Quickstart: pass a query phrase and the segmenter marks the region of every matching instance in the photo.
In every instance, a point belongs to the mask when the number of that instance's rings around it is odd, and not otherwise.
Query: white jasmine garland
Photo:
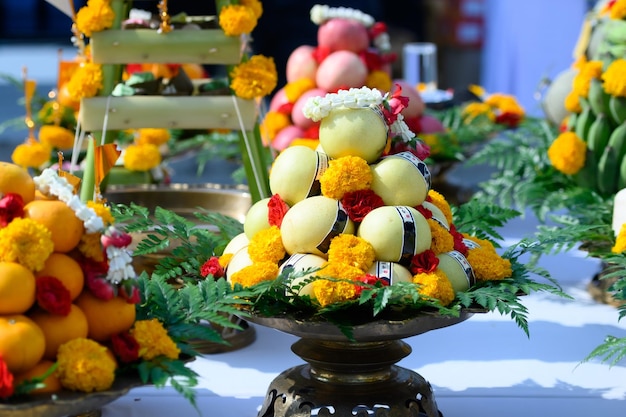
[[[316,122],[327,116],[334,109],[343,107],[348,108],[362,108],[372,106],[377,106],[381,105],[386,97],[378,90],[365,87],[359,88],[351,88],[348,90],[340,90],[336,93],[330,93],[323,97],[314,97],[307,100],[303,109],[303,114],[308,118]]]
[[[404,116],[402,114],[398,114],[395,122],[391,124],[390,129],[394,136],[400,136],[404,142],[408,142],[416,136],[410,129],[404,120]]]
[[[353,20],[359,22],[368,28],[376,22],[373,17],[356,9],[344,7],[330,7],[327,5],[314,5],[310,11],[310,20],[317,25],[320,25],[327,21],[335,18],[339,18]]]
[[[374,46],[380,50],[383,51],[387,51],[391,50],[391,46],[389,34],[385,32],[377,36],[373,41]]]
[[[109,261],[109,265],[106,280],[114,284],[119,284],[122,280],[136,278],[136,274],[132,264],[132,258],[128,250],[111,245],[106,248],[107,257]]]

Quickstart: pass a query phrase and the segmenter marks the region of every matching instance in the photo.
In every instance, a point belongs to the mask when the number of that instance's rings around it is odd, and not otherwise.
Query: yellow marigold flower
[[[143,144],[152,144],[158,146],[166,143],[170,140],[171,136],[169,129],[155,128],[141,128],[143,129],[138,129],[137,133],[136,144],[142,145]]]
[[[70,79],[67,83],[67,90],[71,99],[78,101],[83,98],[94,97],[103,86],[103,78],[101,65],[88,62],[83,62],[76,70]]]
[[[164,356],[170,359],[175,359],[179,358],[180,350],[170,336],[160,321],[156,319],[150,319],[148,320],[140,320],[135,323],[131,333],[139,345],[139,356],[148,361],[160,356]]]
[[[125,150],[123,158],[125,168],[131,171],[147,171],[160,165],[162,159],[161,154],[157,146],[152,144],[144,144],[142,145],[129,145]]]
[[[574,113],[581,113],[582,109],[580,102],[580,94],[576,91],[570,91],[564,100],[564,106],[567,111]]]
[[[42,125],[39,131],[39,141],[51,148],[66,149],[71,149],[73,146],[75,136],[73,132],[63,127],[55,125]]]
[[[348,192],[369,189],[373,180],[373,174],[369,165],[364,159],[356,156],[346,156],[330,160],[329,165],[320,178],[321,191],[324,196],[339,200]]]
[[[439,300],[442,305],[446,306],[452,302],[455,297],[455,293],[451,283],[445,273],[438,268],[433,273],[418,273],[413,278],[413,282],[419,285],[418,291],[425,296]]]
[[[256,262],[234,273],[230,278],[231,284],[239,284],[245,287],[249,287],[264,281],[273,280],[278,276],[279,268],[277,264],[272,262],[262,261],[264,262]]]
[[[609,95],[625,97],[626,95],[626,60],[621,58],[613,61],[602,75],[604,89]]]
[[[609,17],[612,19],[621,20],[625,18],[626,16],[626,0],[616,0],[612,5],[609,10]]]
[[[363,273],[369,269],[373,264],[375,260],[375,252],[373,246],[365,240],[357,236],[349,234],[340,234],[332,239],[328,251],[328,261],[333,264],[338,263],[352,266],[360,269]]]
[[[290,125],[291,123],[289,116],[283,113],[275,111],[268,111],[260,126],[260,131],[263,139],[266,144],[270,143],[282,129]]]
[[[261,17],[263,13],[263,8],[262,3],[258,0],[239,0],[239,4],[249,8],[252,9],[252,10],[254,14],[257,19]]]
[[[16,218],[5,227],[0,230],[0,261],[12,262],[16,262],[33,271],[38,271],[42,269],[47,258],[54,251],[54,246],[50,230],[43,225],[29,218]]]
[[[429,201],[438,208],[442,211],[449,225],[453,224],[452,211],[450,205],[442,194],[432,189],[428,193]]]
[[[454,250],[454,239],[451,233],[437,221],[432,219],[426,219],[430,227],[432,237],[431,250],[437,255],[445,252],[449,252]]]
[[[384,71],[380,70],[374,70],[369,73],[367,77],[365,82],[365,86],[373,89],[377,89],[380,91],[387,92],[391,90],[392,85],[392,81],[388,73]]]
[[[587,63],[587,59],[585,55],[581,55],[572,63],[571,68],[579,70],[583,68],[583,66]]]
[[[230,86],[237,96],[246,99],[252,99],[265,96],[272,92],[277,84],[277,73],[275,64],[273,58],[260,55],[254,55],[249,60],[238,65],[230,73],[232,80]]]
[[[473,84],[468,85],[468,91],[477,97],[482,99],[486,94],[486,93],[485,89],[481,86]]]
[[[594,61],[587,61],[581,68],[574,78],[572,85],[572,90],[577,92],[579,96],[586,98],[588,96],[591,80],[595,78],[599,79],[602,75],[603,62],[599,61],[592,60]]]
[[[38,168],[50,161],[51,152],[51,148],[47,145],[34,140],[30,140],[25,143],[16,146],[13,151],[11,157],[13,162],[18,165],[25,168]]]
[[[219,17],[219,25],[227,36],[238,36],[251,33],[257,24],[258,20],[253,9],[242,5],[227,5],[220,10]]]
[[[354,283],[346,281],[333,281],[321,278],[317,280],[313,281],[313,294],[322,307],[332,304],[351,300],[356,297],[356,289]],[[364,272],[359,268],[341,263],[329,262],[323,266],[323,268],[318,274],[322,277],[328,277],[353,281],[364,275]]]
[[[515,114],[524,115],[524,110],[518,102],[514,96],[505,94],[493,94],[486,99],[485,103],[489,105],[503,113],[511,113]]]
[[[573,132],[563,132],[552,143],[548,150],[548,156],[553,166],[559,171],[568,175],[574,175],[585,165],[587,144]]]
[[[510,277],[512,274],[511,262],[507,259],[503,258],[497,253],[495,248],[490,241],[463,234],[464,237],[476,243],[479,247],[469,249],[466,258],[472,267],[477,280],[499,280]]]
[[[104,261],[104,256],[103,247],[101,243],[101,233],[84,233],[81,237],[78,247],[79,252],[86,257],[99,262]]]
[[[624,223],[621,227],[615,243],[611,250],[614,253],[619,254],[625,251],[626,251],[626,223]]]
[[[219,257],[219,263],[222,268],[226,268],[230,262],[234,255],[235,254],[229,253],[225,253]]]
[[[319,145],[319,140],[317,139],[301,138],[296,138],[295,137],[289,145],[290,146],[306,146],[314,150],[318,149]]]
[[[285,257],[286,251],[283,245],[282,241],[280,228],[277,226],[269,226],[271,227],[258,231],[250,240],[248,250],[249,257],[254,262],[258,262],[267,261],[277,263]]]
[[[115,14],[110,5],[110,0],[88,0],[87,4],[76,13],[76,18],[75,20],[77,29],[87,37],[91,37],[93,32],[97,32],[111,27],[115,18]]]
[[[301,78],[297,80],[287,83],[284,88],[284,92],[287,99],[290,103],[294,103],[306,92],[316,87],[316,84],[314,80],[309,78]]]
[[[462,116],[465,122],[465,123],[469,123],[476,118],[481,116],[486,117],[491,121],[495,121],[495,114],[494,114],[491,106],[485,103],[479,102],[473,102],[468,104],[463,108],[462,112]]]
[[[95,211],[95,212],[103,221],[105,227],[110,225],[114,223],[115,219],[111,213],[110,207],[104,204],[89,200],[87,203],[87,206]]]
[[[439,140],[439,136],[434,133],[430,134],[419,134],[419,138],[430,147],[431,155],[436,155],[442,152],[443,149]]]
[[[109,389],[114,382],[117,365],[112,354],[109,353],[107,348],[93,340],[85,338],[75,338],[61,345],[58,350],[57,357],[57,368],[56,373],[62,386],[70,390],[86,392],[103,391]]]

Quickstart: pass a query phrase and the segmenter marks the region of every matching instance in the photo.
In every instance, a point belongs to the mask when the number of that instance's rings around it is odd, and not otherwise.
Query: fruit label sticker
[[[449,231],[450,229],[448,225],[442,220],[437,217],[437,216],[434,215],[430,218],[434,221],[440,225],[440,226]]]
[[[389,127],[386,120],[381,108],[378,106],[371,105],[369,108],[380,117],[383,122],[384,127],[385,126],[387,136],[389,133]]]
[[[468,249],[476,249],[481,247],[479,244],[472,240],[464,238],[463,241],[463,242]]]
[[[401,206],[395,206],[396,210],[403,222],[403,237],[400,258],[397,262],[405,266],[410,265],[412,257],[414,256],[416,248],[417,234],[417,228],[414,217],[407,207]]]
[[[376,263],[374,274],[377,277],[381,280],[387,285],[392,285],[392,271],[393,271],[391,262],[380,261]]]
[[[335,219],[332,225],[330,230],[325,237],[316,247],[320,251],[325,254],[327,253],[332,239],[342,233],[346,228],[348,221],[348,215],[341,202],[337,201],[337,214]]]
[[[307,255],[302,253],[301,253],[298,253],[291,255],[285,262],[282,266],[283,269],[291,267],[291,268],[295,268],[295,266]]]
[[[451,251],[446,253],[460,264],[464,271],[470,287],[476,283],[476,279],[472,267],[463,254],[457,251]]]
[[[316,152],[317,156],[316,170],[314,175],[306,198],[314,196],[321,195],[321,190],[320,179],[321,177],[328,167],[329,163],[329,159],[328,155],[320,152]]]
[[[412,153],[408,151],[404,151],[397,154],[391,155],[391,157],[399,157],[404,159],[412,163],[418,170],[422,175],[426,184],[427,190],[430,190],[432,185],[431,174],[426,164],[416,156]]]

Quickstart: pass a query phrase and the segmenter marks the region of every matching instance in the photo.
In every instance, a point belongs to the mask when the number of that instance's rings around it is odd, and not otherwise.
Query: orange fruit
[[[182,68],[190,79],[194,80],[195,79],[201,79],[206,77],[205,71],[203,67],[199,64],[191,63],[185,63],[187,64],[182,64]]]
[[[20,314],[25,312],[34,304],[36,295],[36,286],[35,277],[31,271],[20,264],[13,262],[0,262],[0,314]]]
[[[45,337],[43,332],[35,322],[26,316],[18,314],[0,316],[0,355],[4,360],[10,372],[14,374],[27,371],[36,365],[43,357],[45,349]]]
[[[67,83],[63,83],[59,89],[57,95],[57,99],[58,103],[65,107],[69,107],[75,111],[78,111],[80,107],[80,101],[74,99],[69,92],[68,88]]]
[[[83,291],[79,297],[74,301],[86,315],[88,323],[88,337],[100,342],[104,342],[109,340],[112,335],[129,330],[135,322],[136,314],[135,305],[127,302],[126,300],[120,297],[116,297],[110,300],[105,300],[95,297],[90,291]]]
[[[35,272],[35,277],[51,276],[60,280],[70,293],[71,299],[74,300],[79,295],[83,288],[84,284],[84,273],[78,261],[66,254],[54,252],[46,260],[42,270]]]
[[[32,219],[47,227],[51,232],[54,245],[54,252],[66,253],[75,248],[78,244],[84,232],[84,227],[83,223],[76,215],[72,209],[63,202],[59,200],[34,200],[24,206],[24,217]]]
[[[9,193],[13,193],[21,195],[25,205],[35,198],[35,182],[26,169],[12,163],[0,161],[0,193],[6,194]]]
[[[45,337],[45,346],[44,359],[55,360],[59,346],[70,340],[81,337],[87,337],[88,331],[88,323],[85,315],[80,308],[72,304],[70,312],[67,316],[52,314],[44,310],[39,309],[31,313],[29,316],[41,329]]]
[[[55,363],[51,360],[43,359],[33,367],[27,371],[14,375],[14,387],[25,381],[43,376],[50,368]],[[37,393],[41,394],[46,393],[52,393],[60,391],[62,388],[58,378],[56,372],[52,372],[47,378],[43,380],[44,387],[30,391],[30,393]]]

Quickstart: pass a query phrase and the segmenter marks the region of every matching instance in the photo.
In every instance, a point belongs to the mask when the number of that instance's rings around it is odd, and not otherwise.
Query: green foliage
[[[626,338],[619,338],[610,335],[605,338],[604,342],[595,348],[583,361],[583,363],[595,359],[600,359],[601,363],[606,363],[613,367],[626,357]]]
[[[169,382],[173,388],[185,398],[197,409],[197,405],[195,399],[195,393],[194,388],[197,384],[198,380],[198,374],[186,366],[185,362],[179,359],[173,360],[163,356],[160,356],[150,361],[143,361],[137,365],[137,370],[141,379],[144,384],[152,384],[156,387],[163,387]]]
[[[519,212],[513,209],[509,209],[490,204],[485,204],[477,198],[472,198],[470,201],[457,207],[455,206],[451,207],[453,212],[454,219],[454,225],[459,232],[468,234],[483,239],[494,241],[503,239],[496,229],[502,227],[510,220],[520,216]]]

